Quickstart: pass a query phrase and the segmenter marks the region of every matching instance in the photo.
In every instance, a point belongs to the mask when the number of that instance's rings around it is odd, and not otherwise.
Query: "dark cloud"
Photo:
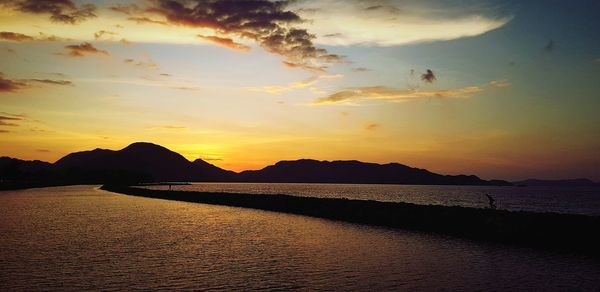
[[[0,40],[6,40],[18,42],[28,41],[32,41],[35,39],[34,38],[28,35],[18,33],[2,31],[1,33],[0,31]]]
[[[332,34],[327,34],[323,35],[323,37],[328,38],[336,37],[340,37],[344,35],[340,33],[330,33]]]
[[[110,10],[128,15],[129,15],[141,12],[142,11],[137,5],[133,4],[129,5],[121,5],[113,6],[109,7]]]
[[[171,76],[171,74],[165,73],[161,73],[160,75],[162,76],[169,77]]]
[[[11,8],[21,12],[36,14],[49,14],[52,21],[73,24],[75,24],[85,20],[85,19],[95,17],[96,6],[92,4],[84,4],[77,6],[72,0],[0,0],[0,4]]]
[[[436,77],[433,71],[427,68],[426,73],[425,73],[421,75],[421,80],[425,81],[426,82],[431,83],[436,80]]]
[[[14,127],[19,126],[17,123],[25,119],[24,118],[24,117],[20,115],[13,115],[6,113],[1,113],[6,115],[0,115],[0,126],[5,126]]]
[[[168,23],[164,21],[155,20],[147,17],[129,17],[128,20],[136,22],[137,24],[141,24],[148,23],[155,24],[168,25]]]
[[[107,51],[95,48],[93,45],[87,42],[77,45],[69,45],[65,46],[65,49],[68,50],[68,55],[74,57],[81,57],[91,55],[95,55],[108,56],[110,55]]]
[[[146,9],[147,12],[163,16],[171,24],[214,29],[219,35],[240,37],[253,40],[257,42],[268,51],[286,57],[285,64],[290,67],[321,71],[325,69],[327,64],[343,61],[343,56],[330,54],[324,49],[316,48],[313,43],[315,36],[304,29],[293,27],[303,21],[295,12],[284,10],[291,1],[243,0],[156,0],[152,6]]]
[[[374,6],[370,6],[365,9],[367,10],[376,10],[384,8],[384,6],[380,5],[376,5]]]
[[[51,35],[47,35],[41,32],[40,31],[39,36],[36,37],[19,33],[2,31],[4,32],[0,32],[0,40],[4,40],[16,42],[37,41],[58,41],[67,40],[65,39],[57,36]]]
[[[71,86],[74,84],[70,81],[66,80],[62,80],[44,79],[28,79],[27,81],[31,82],[42,83],[46,84],[55,85]]]
[[[358,67],[350,69],[354,72],[364,72],[371,71],[370,69],[363,67]]]
[[[50,150],[44,149],[36,149],[37,152],[46,153],[52,152]]]
[[[74,85],[71,81],[64,80],[42,79],[8,79],[4,78],[3,74],[0,72],[0,93],[15,92],[19,90],[31,87],[33,83],[39,83],[53,85]],[[13,115],[13,117],[18,118],[22,118],[22,116]]]
[[[375,123],[371,123],[365,126],[366,131],[367,130],[370,131],[374,131],[379,129],[383,126],[381,124]]]
[[[551,53],[549,52],[553,52],[555,49],[555,42],[553,40],[549,40],[549,41],[544,48],[545,51]]]
[[[4,121],[0,119],[0,126],[18,126],[18,124],[7,122]]]
[[[250,47],[236,42],[229,38],[225,38],[216,36],[212,36],[196,35],[200,38],[228,48],[239,51],[246,51],[250,50]]]
[[[14,92],[20,89],[27,87],[27,83],[18,80],[14,80],[6,79],[4,78],[2,73],[0,73],[0,93]]]

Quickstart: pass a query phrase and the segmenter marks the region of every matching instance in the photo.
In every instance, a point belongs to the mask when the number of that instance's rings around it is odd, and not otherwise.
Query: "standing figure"
[[[489,194],[485,194],[489,201],[489,208],[492,209],[496,209],[495,199],[490,195]]]

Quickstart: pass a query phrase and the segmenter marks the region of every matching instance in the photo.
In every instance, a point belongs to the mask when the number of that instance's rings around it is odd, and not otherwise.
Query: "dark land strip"
[[[573,214],[541,213],[471,208],[454,206],[422,205],[407,203],[383,202],[368,200],[353,200],[347,199],[303,197],[287,195],[272,195],[225,193],[155,190],[129,186],[104,185],[101,189],[122,194],[152,198],[257,209],[296,214],[356,223],[405,229],[443,234],[472,239],[585,255],[600,259],[600,217]]]

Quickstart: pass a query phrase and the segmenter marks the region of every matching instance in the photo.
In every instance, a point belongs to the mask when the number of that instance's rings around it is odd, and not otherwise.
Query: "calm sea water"
[[[249,209],[142,198],[105,192],[90,185],[0,192],[0,291],[37,290],[121,290],[146,289],[233,290],[378,290],[439,290],[458,291],[485,290],[534,291],[538,290],[593,291],[600,289],[600,263],[588,258],[466,240],[430,234],[358,225],[315,218]]]
[[[600,187],[505,187],[483,186],[440,186],[418,185],[335,184],[251,183],[195,183],[191,185],[173,186],[174,190],[264,194],[284,194],[313,197],[326,197],[413,203],[484,208],[488,206],[488,200],[485,194],[491,194],[495,199],[499,209],[581,214],[592,215],[600,215]],[[153,189],[168,189],[168,186],[152,186]]]

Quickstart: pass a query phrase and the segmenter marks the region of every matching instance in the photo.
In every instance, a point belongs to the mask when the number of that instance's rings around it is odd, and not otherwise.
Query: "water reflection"
[[[460,290],[495,289],[509,290],[558,289],[566,290],[599,289],[600,268],[596,262],[587,259],[486,243],[481,243],[434,235],[350,224],[314,218],[256,210],[150,199],[108,193],[88,186],[76,186],[0,193],[0,234],[0,290],[171,289],[272,290],[294,289],[361,290],[436,289]]]

